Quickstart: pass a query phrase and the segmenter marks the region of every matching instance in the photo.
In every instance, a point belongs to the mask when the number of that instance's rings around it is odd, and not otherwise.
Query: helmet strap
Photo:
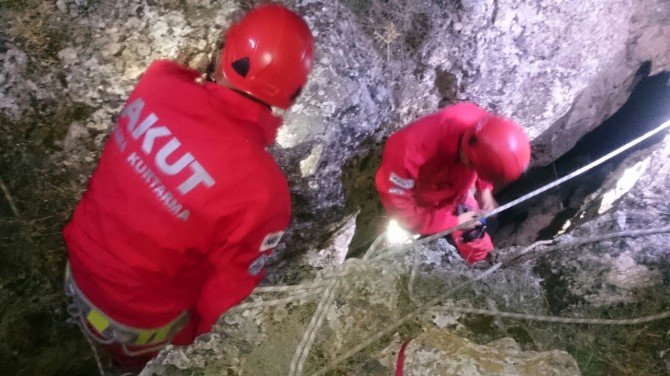
[[[262,105],[266,107],[270,110],[272,111],[272,106],[261,100],[251,95],[250,94],[236,88],[231,85],[226,81],[227,85],[224,85],[237,93]],[[220,82],[217,83],[221,84]]]
[[[466,142],[465,137],[466,139],[466,134],[462,134],[460,137],[458,144],[458,149],[457,154],[458,161],[463,164],[470,168],[471,168],[471,163],[463,147],[463,142]]]

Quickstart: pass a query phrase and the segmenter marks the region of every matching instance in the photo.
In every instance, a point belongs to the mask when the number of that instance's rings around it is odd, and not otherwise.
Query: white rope
[[[556,240],[552,239],[548,239],[550,240],[543,240],[537,241],[532,244],[531,245],[524,248],[520,251],[519,252],[514,254],[514,258],[518,258],[522,256],[536,248],[540,246],[544,246],[552,244]]]
[[[403,317],[386,328],[378,332],[367,340],[361,343],[323,367],[312,375],[317,376],[322,375],[334,369],[337,365],[353,356],[371,344],[395,332],[397,328],[414,318],[426,310],[440,303],[447,297],[452,295],[457,291],[466,286],[472,283],[486,278],[504,265],[504,263],[499,262],[478,275],[470,281],[466,281],[456,286],[445,293],[444,296],[440,296],[420,305],[414,310]],[[634,230],[608,234],[581,239],[573,242],[560,244],[553,247],[549,247],[542,251],[556,250],[619,237],[640,236],[666,232],[670,232],[670,227],[644,230]],[[656,315],[634,319],[618,320],[620,322],[624,322],[627,320],[628,323],[614,325],[627,325],[640,323],[662,319],[670,316],[670,312],[664,312]],[[576,320],[604,320],[602,319],[573,319]],[[526,248],[529,250],[536,247],[536,244]]]
[[[289,376],[298,376],[302,375],[304,364],[316,336],[316,333],[320,327],[330,305],[334,298],[335,292],[340,283],[339,279],[333,279],[326,289],[326,292],[317,307],[299,345],[290,365]]]
[[[414,252],[415,254],[412,260],[412,266],[408,283],[408,295],[410,299],[413,303],[418,305],[419,301],[414,292],[414,285],[418,272],[421,262],[421,252]]]
[[[636,325],[656,321],[670,317],[670,311],[666,311],[661,313],[629,319],[612,319],[590,318],[561,317],[553,316],[527,314],[472,308],[446,305],[441,307],[448,311],[471,314],[510,318],[535,321],[570,324],[612,325],[613,326]]]
[[[21,215],[11,195],[9,190],[2,179],[0,177],[0,189],[2,190],[6,200],[16,218],[20,218],[22,216]]]
[[[307,285],[329,285],[296,351],[290,367],[290,376],[297,376],[302,375],[304,364],[312,346],[317,332],[321,326],[324,318],[339,286],[339,279],[347,274],[350,268],[357,261],[352,259],[347,262],[343,271],[328,276],[333,279],[326,282],[321,281],[313,282]],[[509,260],[497,263],[478,275],[472,281],[467,281],[455,287],[442,296],[420,305],[415,310],[384,330],[376,334],[371,338],[338,358],[330,364],[328,369],[324,368],[314,374],[321,375],[343,361],[354,355],[372,343],[392,333],[400,326],[427,309],[438,304],[444,299],[466,285],[486,278],[503,266],[507,266],[515,260],[539,246],[546,246],[554,241],[539,241],[523,249]],[[662,319],[670,316],[670,312],[634,319],[611,320],[603,319],[553,318],[546,316],[522,315],[522,314],[498,312],[502,317],[521,318],[554,322],[594,324],[630,325]],[[561,243],[542,249],[542,254],[547,252],[620,237],[631,237],[670,232],[670,227],[640,230],[631,230],[594,236],[567,243]],[[324,290],[318,290],[310,293],[306,293],[272,301],[268,301],[247,303],[233,308],[233,309],[257,307],[285,304],[310,295],[318,294]],[[494,314],[495,312],[484,310],[456,307],[466,313],[483,314]],[[367,261],[359,260],[362,264]],[[413,282],[411,276],[409,281]]]
[[[327,289],[314,314],[302,339],[297,348],[293,359],[290,365],[289,376],[302,376],[304,365],[313,345],[318,330],[322,325],[323,321],[336,297],[336,293],[341,283],[341,278],[346,276],[351,268],[360,263],[364,263],[363,260],[350,259],[344,265],[344,270],[339,273],[333,273],[332,278]]]
[[[399,247],[387,246],[380,249],[385,251],[372,259],[379,259],[391,256],[442,237],[466,228],[482,219],[498,214],[586,172],[670,127],[670,121],[667,121],[656,128],[633,140],[575,171],[555,181],[484,214],[464,223],[441,232],[416,241],[412,240],[411,244]],[[302,374],[303,366],[315,337],[317,329],[321,326],[326,310],[333,300],[335,291],[339,285],[339,278],[334,278],[332,284],[326,289],[326,293],[320,302],[307,330],[300,343],[292,361],[289,372],[289,376],[298,376]],[[443,297],[438,297],[421,305],[416,309],[385,329],[381,331],[324,367],[317,371],[314,375],[321,375],[329,371],[338,364],[352,356],[379,339],[392,333],[400,326],[425,310],[443,301]],[[497,263],[476,277],[472,282],[485,278],[501,267],[503,263]],[[381,239],[381,234],[372,244],[363,257],[365,262],[374,251]],[[661,314],[650,317],[656,320],[669,316],[669,311]],[[466,285],[471,282],[464,282],[450,291],[447,296]],[[537,245],[534,244],[523,252],[519,256],[529,251]],[[292,296],[278,301],[294,300]],[[648,233],[641,229],[637,234]],[[345,268],[343,275],[347,274],[349,268]],[[627,232],[626,236],[637,236]],[[556,249],[564,246],[562,243]],[[290,291],[287,287],[284,291]],[[509,315],[519,315],[510,313]]]
[[[480,219],[491,217],[532,198],[569,180],[582,174],[646,140],[666,129],[670,127],[670,120],[663,123],[656,128],[612,151],[592,162],[553,182],[548,184],[491,211],[484,213],[480,216],[462,224],[445,230],[441,232],[419,240],[415,244],[419,245],[431,242],[436,239],[441,238],[454,232],[455,231],[464,229],[480,221]],[[376,256],[375,259],[388,257],[407,250],[409,246],[394,248],[388,246],[380,250],[389,250]]]
[[[229,311],[234,311],[248,309],[270,307],[268,306],[285,305],[291,303],[295,301],[302,300],[322,293],[325,288],[318,288],[310,291],[304,292],[286,297],[286,298],[271,300],[243,303],[230,309]]]
[[[366,251],[363,256],[363,260],[367,260],[369,257],[373,256],[377,246],[381,243],[386,235],[386,232],[384,232],[378,236],[377,237]]]
[[[633,237],[663,233],[670,233],[670,226],[666,227],[640,230],[630,230],[593,236],[575,240],[571,242],[560,243],[543,248],[538,251],[539,255],[554,251],[578,246],[591,243],[624,237]],[[521,252],[504,261],[504,266],[506,267],[521,257],[532,249],[540,245],[546,245],[555,242],[555,241],[545,241],[537,242],[521,251]]]
[[[100,359],[97,349],[89,336],[84,333],[84,336],[90,347],[100,374],[100,376],[105,376],[105,372]]]
[[[396,331],[396,329],[429,308],[441,302],[445,297],[441,297],[435,298],[419,306],[413,311],[404,316],[397,321],[375,334],[367,340],[353,348],[313,374],[315,376],[325,374],[334,368],[340,363],[346,360],[359,352],[371,344]],[[499,268],[501,264],[497,264],[478,275],[471,281],[462,282],[448,291],[444,296],[449,296],[453,294],[457,291],[473,282],[477,281],[486,277]]]
[[[302,356],[300,358],[298,365],[297,371],[297,375],[302,375],[305,362],[306,362],[307,358],[310,353],[317,334],[329,310],[330,310],[336,296],[336,293],[341,283],[340,281],[336,281],[329,292],[329,294],[322,310],[317,319],[316,324],[310,332],[309,330],[309,337],[303,348]]]
[[[275,286],[268,286],[258,287],[253,290],[254,293],[264,293],[287,292],[292,292],[304,290],[310,290],[316,288],[320,288],[325,287],[326,284],[324,282],[314,281],[316,282],[295,285]]]

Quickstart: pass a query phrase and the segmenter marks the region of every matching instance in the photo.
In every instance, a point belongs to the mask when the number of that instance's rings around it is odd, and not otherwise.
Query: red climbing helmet
[[[522,127],[511,120],[496,116],[492,116],[479,124],[463,136],[461,143],[461,148],[473,168],[481,178],[493,182],[498,181],[509,182],[518,178],[528,166],[530,159],[530,142]]]
[[[291,106],[305,84],[312,65],[314,50],[314,41],[308,26],[300,16],[279,4],[268,4],[253,9],[227,31],[221,57],[221,67],[224,78],[235,87],[268,104],[284,109]]]

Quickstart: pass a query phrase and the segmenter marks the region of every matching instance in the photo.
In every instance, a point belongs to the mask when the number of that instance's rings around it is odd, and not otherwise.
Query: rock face
[[[328,291],[312,297],[315,301],[297,297],[292,303],[231,312],[218,324],[215,334],[206,336],[189,348],[164,352],[146,368],[143,374],[180,375],[186,370],[199,374],[258,375],[307,374],[323,374],[327,369],[350,375],[388,375],[394,373],[400,345],[407,340],[412,339],[405,352],[405,375],[441,374],[497,375],[502,374],[529,375],[547,374],[562,375],[580,375],[579,370],[573,358],[563,351],[532,352],[523,350],[512,338],[502,338],[485,345],[478,345],[462,337],[467,331],[456,321],[460,316],[441,311],[439,306],[400,326],[397,335],[389,335],[375,342],[354,357],[363,361],[330,366],[334,360],[400,320],[408,313],[418,308],[417,304],[446,291],[451,285],[457,282],[458,275],[423,274],[408,288],[408,265],[403,262],[393,261],[365,263],[359,260],[349,260],[344,264],[348,273],[331,292],[336,296],[320,310]],[[308,323],[320,314],[323,319],[323,327],[316,322],[313,341],[306,351],[302,367],[298,350],[309,332]],[[332,277],[325,274],[321,289],[329,290]],[[424,250],[424,256],[428,257],[446,251]],[[463,267],[460,278],[472,274]],[[420,293],[428,284],[432,285],[431,290]],[[414,288],[417,293],[409,293]],[[264,297],[260,293],[256,299]]]
[[[287,116],[276,145],[271,150],[290,180],[295,218],[282,249],[304,255],[301,269],[290,259],[271,275],[272,281],[293,279],[296,283],[324,268],[323,275],[334,274],[333,265],[341,263],[352,237],[373,238],[380,212],[372,181],[385,137],[408,122],[454,101],[469,100],[520,121],[533,138],[534,164],[546,164],[563,153],[622,104],[639,78],[670,67],[670,3],[665,0],[570,0],[352,1],[293,0],[286,2],[306,18],[317,40],[317,60],[307,89]],[[26,2],[7,1],[0,11],[0,93],[0,182],[7,185],[0,202],[0,257],[0,303],[9,309],[0,315],[0,338],[17,338],[22,350],[0,343],[1,362],[24,370],[40,368],[41,363],[16,355],[29,351],[56,360],[60,343],[38,351],[29,324],[14,325],[22,316],[40,317],[60,311],[60,282],[64,251],[56,228],[62,228],[93,167],[115,116],[141,73],[153,59],[172,58],[205,72],[223,29],[257,1],[166,0],[125,0],[109,2],[31,0]],[[496,374],[480,360],[505,358],[517,368],[509,372],[575,374],[574,359],[559,350],[568,348],[587,374],[626,374],[627,364],[642,365],[647,374],[663,373],[665,331],[651,326],[630,339],[613,328],[596,337],[593,330],[461,317],[438,304],[337,367],[349,374],[390,374],[394,352],[406,339],[417,338],[407,363],[417,371],[476,368],[481,374]],[[620,238],[514,265],[450,297],[452,303],[538,314],[638,314],[659,312],[667,302],[668,260],[663,254],[668,235],[653,235],[644,240]],[[369,266],[348,261],[353,271],[341,285],[305,358],[305,372],[318,370],[426,302],[476,274],[459,261],[445,242],[439,242],[411,256]],[[299,298],[305,303],[228,313],[214,332],[189,348],[165,352],[150,368],[160,374],[182,374],[185,366],[193,373],[279,374],[288,372],[309,321],[319,305],[315,295]],[[620,165],[602,190],[586,201],[564,239],[623,229],[658,226],[668,222],[668,146],[659,146],[646,163],[643,154]],[[640,180],[635,184],[622,183],[614,193],[605,194],[628,167]],[[456,341],[471,354],[457,357],[446,346]],[[611,344],[639,345],[640,352],[613,349]],[[14,306],[18,296],[32,297],[31,306]],[[13,195],[22,217],[10,212],[9,193]],[[74,344],[58,356],[71,359],[78,350]],[[517,250],[510,248],[499,251],[503,257]],[[52,372],[77,374],[67,367]],[[33,299],[46,290],[50,299]],[[3,258],[10,253],[20,255],[8,262]],[[29,271],[15,277],[15,269]]]
[[[567,285],[566,294],[583,298],[587,303],[597,307],[611,307],[624,303],[632,303],[659,293],[658,287],[667,283],[664,279],[667,274],[667,243],[670,238],[667,233],[631,238],[624,237],[580,248],[581,257],[570,260],[566,258],[552,258],[550,262],[553,270],[560,270]],[[582,206],[569,231],[570,236],[583,237],[612,232],[624,232],[637,229],[648,229],[669,227],[670,204],[663,197],[670,193],[670,187],[667,182],[670,175],[670,136],[666,136],[658,145],[649,150],[644,150],[632,155],[610,175],[602,188],[592,194]],[[663,310],[661,302],[648,302],[649,309]],[[601,276],[593,280],[594,275]]]
[[[273,152],[288,175],[294,200],[293,244],[315,243],[329,236],[315,230],[356,210],[345,206],[344,191],[364,186],[365,195],[371,195],[371,179],[382,137],[421,115],[435,111],[441,104],[467,99],[519,120],[534,139],[534,162],[544,165],[569,149],[578,139],[624,103],[641,63],[652,62],[646,74],[668,68],[669,4],[662,0],[640,3],[626,0],[592,1],[503,1],[419,2],[399,0],[384,2],[325,1],[294,1],[295,10],[304,15],[316,35],[317,59],[311,80],[298,104],[290,111]],[[49,63],[20,49],[12,35],[1,52],[0,110],[12,119],[31,115],[29,102],[60,99],[86,105],[93,111],[83,122],[98,145],[87,157],[95,158],[105,133],[139,75],[153,59],[174,58],[204,71],[220,33],[248,4],[244,2],[224,1],[161,2],[126,0],[112,3],[90,3],[79,1],[58,1],[55,6],[41,5],[55,24],[63,24],[56,51],[43,51],[52,55]],[[22,32],[18,23],[8,31]],[[354,177],[343,182],[343,172]]]
[[[424,375],[499,375],[503,374],[516,375],[580,375],[579,369],[575,361],[564,352],[555,351],[540,353],[530,351],[526,352],[522,351],[517,343],[512,338],[504,338],[485,345],[478,345],[451,333],[443,331],[431,330],[421,335],[409,343],[405,350],[406,356],[403,370],[405,375],[417,376]]]
[[[392,2],[345,2],[351,11],[332,5],[314,7],[320,2],[307,2],[306,15],[312,9],[321,9],[313,24],[326,51],[342,50],[351,52],[328,59],[329,66],[341,66],[335,60],[338,56],[348,69],[346,73],[317,65],[317,72],[323,68],[335,86],[348,85],[354,76],[356,84],[338,92],[347,94],[328,98],[325,104],[335,104],[332,116],[322,119],[329,132],[324,133],[317,127],[318,145],[298,148],[302,156],[285,165],[297,172],[298,159],[308,160],[318,154],[320,162],[311,175],[292,173],[292,180],[304,179],[292,190],[308,204],[307,218],[325,217],[330,222],[341,215],[342,202],[340,169],[345,166],[348,174],[358,178],[345,179],[345,189],[356,191],[363,187],[362,193],[349,195],[355,206],[366,200],[372,189],[372,179],[361,181],[362,176],[371,175],[379,157],[364,140],[375,141],[417,117],[434,111],[442,104],[460,100],[472,100],[494,111],[519,119],[533,139],[534,163],[545,164],[569,150],[582,135],[595,127],[622,105],[639,76],[668,68],[667,45],[670,4],[662,1],[637,5],[626,0],[602,2],[567,1],[559,5],[552,1],[415,2],[397,0]],[[346,31],[332,34],[322,31],[332,15],[346,19]],[[302,222],[300,217],[296,229],[313,228],[314,220]],[[316,88],[323,88],[323,76],[317,73],[312,77]],[[285,148],[280,155],[297,157],[295,148]],[[308,89],[305,95],[309,103],[316,91]],[[297,133],[290,122],[285,132]],[[647,71],[637,72],[643,65]]]
[[[553,241],[562,247],[560,252],[546,253],[552,248],[536,247],[541,256],[532,251],[518,260],[518,248],[499,249],[495,256],[504,265],[497,271],[484,277],[455,256],[455,250],[443,240],[407,251],[394,258],[348,259],[340,268],[325,268],[314,284],[290,293],[291,302],[285,302],[286,295],[269,297],[260,290],[250,298],[250,305],[225,314],[212,334],[204,336],[190,347],[165,351],[145,369],[144,374],[177,375],[187,370],[196,374],[302,374],[323,374],[327,371],[353,375],[384,375],[393,374],[401,344],[411,339],[406,349],[405,374],[470,374],[474,375],[527,374],[577,375],[581,373],[574,358],[556,348],[573,348],[572,354],[589,353],[589,361],[580,358],[583,374],[661,374],[668,371],[665,352],[660,352],[666,337],[666,325],[651,323],[644,327],[588,326],[536,323],[530,317],[519,321],[495,317],[496,312],[505,311],[537,315],[596,318],[632,318],[664,312],[670,300],[667,278],[670,273],[667,245],[670,240],[668,196],[670,172],[670,134],[662,140],[624,160],[618,169],[610,173],[603,187],[587,199],[565,234]],[[494,319],[488,321],[454,313],[453,307],[484,307]],[[611,233],[620,233],[609,239],[581,244],[579,240]],[[638,229],[665,229],[663,233],[641,236],[633,234]],[[344,273],[333,290],[334,298],[328,298],[334,276]],[[306,339],[309,344],[301,359],[299,350]]]

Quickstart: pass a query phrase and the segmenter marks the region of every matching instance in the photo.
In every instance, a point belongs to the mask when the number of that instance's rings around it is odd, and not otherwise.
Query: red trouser
[[[483,260],[484,260],[489,252],[495,248],[488,233],[484,233],[484,237],[464,243],[463,238],[464,231],[455,231],[451,235],[457,249],[462,257],[470,264]],[[476,211],[480,210],[479,205],[472,193],[468,193],[466,199],[463,204],[467,209]]]

